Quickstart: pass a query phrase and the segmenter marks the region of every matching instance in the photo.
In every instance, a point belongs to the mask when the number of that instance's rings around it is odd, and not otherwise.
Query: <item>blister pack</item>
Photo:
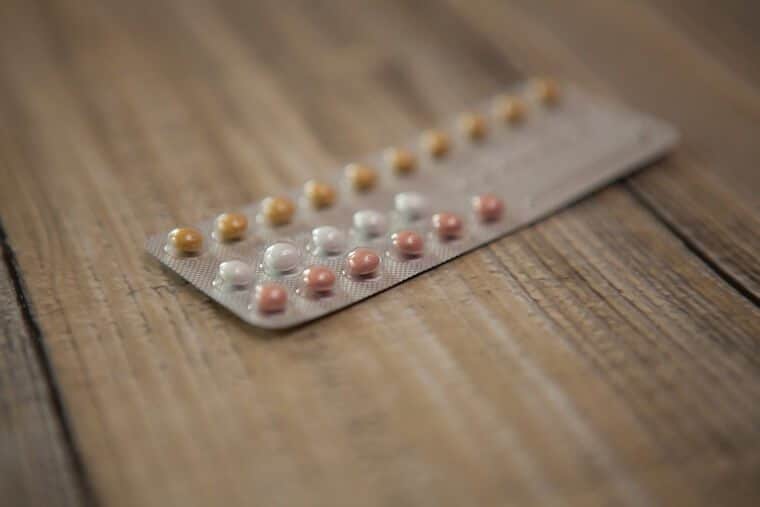
[[[196,287],[247,322],[265,328],[284,328],[307,322],[357,302],[530,223],[589,192],[666,153],[677,141],[677,134],[671,125],[589,95],[571,85],[560,86],[552,80],[533,80],[521,84],[417,138],[346,165],[333,181],[309,181],[301,188],[230,211],[192,227],[183,227],[148,238],[146,250]]]

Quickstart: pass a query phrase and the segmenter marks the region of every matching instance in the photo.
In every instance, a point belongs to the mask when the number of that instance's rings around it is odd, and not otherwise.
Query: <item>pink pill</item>
[[[336,278],[334,273],[329,267],[318,265],[307,268],[303,273],[303,281],[307,288],[316,292],[328,292],[333,288]]]
[[[473,199],[473,209],[482,221],[495,221],[501,218],[504,208],[503,201],[497,197],[491,194],[483,194]]]
[[[372,249],[360,247],[349,253],[346,259],[347,267],[347,273],[352,276],[367,276],[373,274],[377,269],[380,263],[380,257]]]
[[[434,229],[441,239],[449,239],[458,237],[461,235],[463,227],[463,223],[460,217],[454,214],[446,212],[439,213],[436,213],[432,218],[432,224]]]
[[[287,303],[287,291],[282,285],[275,283],[264,283],[266,284],[259,285],[256,290],[256,301],[259,311],[266,313],[271,313],[280,312],[284,310]]]
[[[422,254],[424,250],[424,241],[421,235],[413,231],[405,230],[393,234],[391,238],[392,243],[397,252],[405,256],[418,256]]]

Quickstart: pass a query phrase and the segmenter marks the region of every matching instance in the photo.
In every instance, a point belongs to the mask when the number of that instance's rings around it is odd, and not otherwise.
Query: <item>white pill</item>
[[[387,221],[385,216],[383,213],[373,210],[361,210],[353,214],[353,224],[355,229],[365,236],[379,236],[385,233],[387,229]]]
[[[403,192],[396,194],[394,201],[396,210],[404,217],[408,219],[415,219],[419,218],[424,214],[427,207],[427,203],[425,198],[422,194],[415,192]]]
[[[342,252],[345,247],[345,234],[338,228],[331,226],[320,226],[312,230],[312,241],[318,254],[336,254]]]
[[[300,254],[297,247],[290,243],[282,242],[273,244],[265,250],[263,263],[268,272],[279,273],[284,273],[292,271],[297,267],[300,261]]]
[[[254,277],[254,271],[252,267],[244,262],[237,260],[232,260],[221,263],[219,267],[219,277],[224,283],[236,286],[245,286],[250,284]]]

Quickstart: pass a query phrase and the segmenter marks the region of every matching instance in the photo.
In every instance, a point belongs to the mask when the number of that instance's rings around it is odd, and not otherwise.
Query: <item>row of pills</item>
[[[285,196],[266,197],[261,204],[259,216],[262,222],[268,226],[277,227],[291,223],[298,207],[293,200]],[[303,196],[312,209],[321,210],[332,207],[337,200],[338,192],[334,186],[323,181],[311,180],[303,186]],[[344,175],[351,188],[358,192],[368,192],[377,185],[378,174],[375,168],[365,164],[351,163],[344,168]],[[526,109],[524,101],[517,96],[503,96],[496,99],[494,106],[494,115],[509,123],[518,123],[524,118]],[[384,153],[384,161],[397,175],[406,175],[415,171],[417,164],[415,155],[409,150],[402,148],[389,148]],[[227,214],[218,218],[217,239],[223,241],[238,240],[247,228],[247,218],[240,214]],[[443,131],[431,130],[421,134],[421,145],[423,150],[436,160],[444,157],[450,150],[450,139]],[[473,140],[482,139],[487,133],[487,121],[482,115],[471,113],[460,115],[459,122],[460,129]],[[557,84],[548,78],[535,81],[532,87],[533,93],[543,104],[552,105],[558,101],[559,91]]]
[[[166,251],[174,256],[181,257],[197,255],[203,250],[204,237],[200,230],[190,227],[180,227],[171,231],[167,237]],[[219,215],[215,221],[212,236],[219,242],[234,242],[245,238],[249,230],[249,222],[245,214],[237,212],[230,212]],[[353,228],[363,238],[372,238],[385,234],[388,227],[388,221],[385,214],[375,210],[368,209],[355,212],[353,216]],[[417,220],[426,213],[427,204],[424,196],[416,192],[401,192],[394,197],[395,210],[407,221]],[[335,253],[346,240],[337,228],[330,226],[316,227],[312,232],[312,239],[317,255],[325,254],[330,255]],[[504,207],[503,200],[491,194],[482,194],[472,198],[472,209],[478,219],[484,223],[501,219]],[[441,211],[432,216],[432,226],[441,239],[453,238],[461,234],[462,220],[456,214]]]
[[[267,249],[262,266],[269,277],[274,278],[296,275],[299,271],[301,258],[299,250],[295,245],[285,242],[280,242],[272,245]],[[360,281],[370,279],[376,275],[381,263],[381,256],[373,249],[366,247],[359,247],[354,249],[345,256],[343,275]],[[254,280],[256,271],[252,265],[240,260],[231,260],[220,264],[215,286],[221,290],[238,289],[243,289],[249,286]],[[318,264],[307,266],[303,271],[303,281],[306,288],[318,292],[327,292],[331,290],[336,278],[331,268]],[[421,255],[422,241],[420,236],[418,248],[414,255]],[[410,231],[403,231],[393,236],[402,235]]]
[[[284,276],[300,273],[301,287],[298,292],[305,297],[313,299],[331,296],[337,277],[334,270],[328,266],[317,264],[310,265],[299,271],[300,254],[294,245],[282,242],[271,245],[265,253],[263,265],[270,276]],[[382,261],[381,256],[376,250],[366,247],[356,247],[344,257],[342,274],[355,281],[373,280],[378,275]],[[255,296],[249,308],[264,313],[275,313],[285,311],[288,301],[288,292],[286,286],[272,280],[257,284],[253,294]],[[217,278],[214,284],[219,290],[234,290],[245,289],[251,285],[255,278],[255,270],[253,266],[241,260],[230,260],[220,264]],[[399,231],[392,236],[392,241],[401,255],[411,258],[417,257],[423,253],[424,241],[418,233],[413,231]]]
[[[336,272],[328,266],[320,265],[311,265],[300,271],[301,285],[299,291],[304,297],[317,298],[330,296],[337,280]],[[254,298],[249,308],[264,313],[277,313],[285,310],[288,302],[288,291],[285,286],[275,281],[267,281],[258,284],[253,292]],[[371,279],[376,275],[381,263],[381,256],[370,248],[358,247],[346,255],[343,274],[356,280]],[[245,289],[253,283],[255,276],[255,270],[251,265],[239,260],[230,260],[222,263],[219,267],[219,274],[215,284],[220,290]],[[298,254],[294,246],[283,243],[278,243],[271,246],[265,255],[272,257],[268,260],[279,269],[288,269],[284,273],[292,272],[298,264],[296,258]]]

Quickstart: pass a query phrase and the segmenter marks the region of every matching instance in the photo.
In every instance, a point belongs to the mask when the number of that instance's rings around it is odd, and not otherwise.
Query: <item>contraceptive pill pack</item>
[[[192,227],[182,227],[148,238],[146,250],[213,299],[249,323],[271,329],[292,327],[344,308],[528,224],[664,154],[677,143],[677,133],[669,124],[584,93],[575,86],[542,79],[527,81],[420,136],[345,166],[333,181],[309,181],[301,188],[229,211]]]

